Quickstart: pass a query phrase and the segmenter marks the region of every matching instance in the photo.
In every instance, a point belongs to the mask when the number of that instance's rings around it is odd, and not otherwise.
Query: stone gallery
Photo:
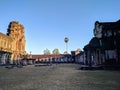
[[[110,65],[119,65],[120,63],[120,20],[119,20],[115,22],[100,22],[96,21],[95,23],[94,32],[94,37],[90,40],[89,44],[84,47],[85,56],[85,60],[84,61],[86,65],[105,65],[103,64],[107,65],[105,64]]]

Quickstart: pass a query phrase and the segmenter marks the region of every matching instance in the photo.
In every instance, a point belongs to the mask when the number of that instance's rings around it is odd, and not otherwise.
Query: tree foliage
[[[60,54],[59,48],[58,50],[57,48],[53,50],[53,54]]]
[[[44,52],[45,56],[46,55],[52,54],[49,52],[51,51],[46,48],[43,52]]]
[[[69,54],[66,50],[64,53],[65,54]]]
[[[79,47],[77,50],[78,51],[82,51]]]
[[[64,39],[65,43],[68,43],[69,39],[68,37],[64,37],[66,38]]]

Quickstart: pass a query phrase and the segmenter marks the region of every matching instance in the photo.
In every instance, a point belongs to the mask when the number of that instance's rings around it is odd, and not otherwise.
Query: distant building
[[[71,51],[71,53],[72,59],[74,63],[84,64],[84,52],[79,50],[74,50],[76,51]]]
[[[82,51],[76,55],[75,56],[75,63],[82,64],[84,64],[84,52]]]
[[[24,58],[25,53],[26,55],[25,48],[25,44],[26,42],[24,34],[24,26],[20,24],[18,23],[20,22],[13,21],[11,22],[10,23],[8,27],[7,34],[0,33],[0,65],[3,64],[12,63],[10,64],[15,63],[19,63],[19,61],[23,58]]]
[[[49,54],[47,55],[44,54],[40,55],[32,55],[32,59],[39,63],[40,62],[49,62],[50,61],[54,63],[65,63],[72,62],[72,59],[70,54]]]
[[[89,66],[94,65],[120,65],[120,20],[116,22],[100,22],[96,21],[95,23],[94,32],[94,37],[90,40],[89,44],[84,47],[85,55],[85,59],[84,61],[86,65],[91,65]]]

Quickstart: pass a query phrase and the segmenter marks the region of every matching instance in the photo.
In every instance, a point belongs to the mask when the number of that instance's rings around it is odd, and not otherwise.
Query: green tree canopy
[[[79,47],[77,50],[78,51],[82,51]]]
[[[64,53],[65,54],[69,54],[66,50]]]
[[[53,54],[60,54],[59,48],[58,50],[57,48],[53,50]]]
[[[46,48],[43,52],[44,52],[45,56],[46,55],[52,54],[49,52],[51,51]]]

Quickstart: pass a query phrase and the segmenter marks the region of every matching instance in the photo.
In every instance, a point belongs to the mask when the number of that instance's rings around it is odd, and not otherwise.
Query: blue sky
[[[34,54],[42,54],[43,52],[46,48],[50,50],[51,52],[56,48],[58,48],[62,54],[64,52],[66,48],[66,44],[64,42],[64,38],[67,37],[69,38],[68,47],[69,53],[72,49],[73,50],[79,49],[77,48],[83,49],[84,46],[89,43],[90,39],[93,37],[93,33],[94,25],[95,21],[106,22],[112,22],[116,21],[120,19],[120,0],[0,0],[0,32],[6,34],[9,22],[12,21],[19,21],[20,23],[24,25],[25,29],[26,45],[26,50],[28,54],[30,51]]]

